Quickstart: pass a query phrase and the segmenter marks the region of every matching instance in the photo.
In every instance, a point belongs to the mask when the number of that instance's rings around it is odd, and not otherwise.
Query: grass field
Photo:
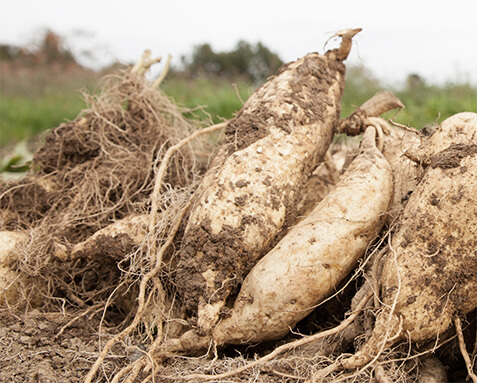
[[[74,119],[85,106],[80,93],[81,89],[94,90],[100,77],[98,73],[87,71],[73,71],[69,73],[61,73],[51,70],[27,70],[23,69],[18,71],[2,72],[0,95],[0,148],[30,138],[58,125],[67,120]],[[401,123],[419,128],[442,120],[453,114],[463,111],[477,111],[477,88],[466,84],[458,84],[450,83],[443,86],[430,85],[417,78],[410,77],[411,81],[395,89],[387,87],[373,77],[369,72],[362,68],[349,68],[345,93],[343,98],[342,115],[346,116],[351,113],[355,105],[360,105],[379,90],[392,90],[407,107],[394,119]],[[254,87],[243,81],[233,82],[229,80],[186,79],[171,75],[162,85],[163,90],[179,104],[189,108],[196,108],[195,117],[200,118],[210,117],[215,123],[225,119],[230,119],[252,92]]]
[[[1,70],[0,107],[0,147],[27,139],[39,134],[64,122],[75,118],[81,110],[86,107],[81,95],[82,90],[92,91],[100,77],[97,73],[91,71],[75,70],[63,72],[52,69],[26,69],[16,70],[2,66]]]

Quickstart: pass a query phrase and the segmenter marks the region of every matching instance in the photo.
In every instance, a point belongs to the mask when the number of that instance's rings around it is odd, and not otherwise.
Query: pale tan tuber
[[[450,327],[455,315],[467,313],[477,307],[477,113],[462,113],[445,120],[435,133],[424,140],[422,145],[414,154],[415,159],[429,164],[420,182],[412,194],[396,224],[381,276],[383,311],[378,314],[371,338],[355,355],[330,366],[328,372],[338,368],[353,369],[371,362],[382,350],[403,340],[420,343],[435,339]]]
[[[366,131],[361,147],[360,153],[352,163],[334,189],[317,206],[308,217],[292,228],[282,240],[264,257],[256,264],[246,278],[229,316],[218,323],[213,332],[214,342],[219,345],[227,343],[251,343],[280,338],[287,333],[300,320],[306,316],[324,299],[330,295],[353,268],[373,239],[379,234],[387,211],[391,203],[393,193],[391,168],[383,156],[376,148],[374,127]],[[207,338],[200,339],[193,330],[181,337],[182,348],[188,349],[206,346]]]
[[[278,71],[277,75],[254,92],[234,119],[227,124],[225,141],[196,193],[180,251],[176,280],[182,294],[185,306],[191,313],[198,309],[198,326],[205,332],[209,332],[219,318],[220,311],[230,293],[236,290],[255,263],[276,243],[284,229],[294,221],[301,189],[318,162],[322,159],[330,144],[339,120],[341,95],[343,91],[345,66],[338,59],[312,53],[296,61],[285,65]]]
[[[18,288],[17,284],[19,283],[20,275],[12,269],[10,263],[12,259],[11,253],[20,242],[24,240],[27,236],[23,232],[4,231],[0,231],[0,306],[6,306],[15,304],[18,300]]]

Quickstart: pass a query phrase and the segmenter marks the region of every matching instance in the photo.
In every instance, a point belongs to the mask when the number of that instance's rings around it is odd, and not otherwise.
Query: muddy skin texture
[[[284,65],[273,79],[263,85],[252,94],[242,109],[226,128],[226,138],[196,194],[179,256],[179,264],[175,275],[176,285],[180,287],[185,307],[193,313],[197,308],[200,300],[212,304],[226,299],[229,294],[235,294],[243,279],[252,267],[281,237],[283,231],[294,219],[302,186],[329,146],[340,115],[340,101],[344,85],[344,65],[313,52],[296,62]]]
[[[80,251],[75,254],[76,258],[81,258],[101,261],[106,262],[114,262],[114,263],[122,261],[124,257],[131,253],[136,246],[135,242],[128,234],[120,234],[114,237],[105,235],[100,235],[89,243]]]
[[[403,277],[399,302],[396,309],[404,318],[404,330],[409,330],[412,341],[431,339],[438,333],[446,330],[455,312],[470,312],[477,304],[477,259],[474,251],[477,247],[477,152],[474,145],[458,145],[462,147],[457,156],[457,144],[431,158],[436,163],[427,170],[420,184],[411,197],[401,219],[393,240],[393,246],[398,254],[397,265],[388,261],[384,270],[383,283],[386,287],[383,291],[384,302],[392,302],[399,284],[397,270]],[[460,165],[454,163],[456,157]],[[445,156],[450,160],[444,163]],[[474,150],[474,155],[468,154]]]
[[[439,167],[444,169],[449,168],[454,168],[459,167],[463,158],[477,154],[477,144],[470,145],[464,144],[452,144],[446,149],[432,157],[429,165],[433,168]]]
[[[384,261],[381,278],[383,303],[386,309],[378,315],[372,336],[359,352],[347,360],[343,360],[341,366],[346,369],[353,369],[370,361],[381,349],[383,340],[387,339],[386,348],[404,340],[422,344],[442,334],[451,326],[454,316],[468,313],[477,307],[477,255],[475,251],[477,247],[477,154],[470,155],[473,145],[464,145],[459,153],[460,165],[444,166],[444,162],[439,160],[439,166],[428,167],[419,184],[412,194],[400,217],[391,241],[391,248]],[[435,155],[434,159],[448,156],[450,150],[446,149]],[[394,311],[390,313],[389,308],[395,305]],[[456,152],[456,146],[451,150]]]

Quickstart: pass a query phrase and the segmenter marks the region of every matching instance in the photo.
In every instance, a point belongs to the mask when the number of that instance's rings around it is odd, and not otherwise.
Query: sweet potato
[[[394,183],[394,193],[393,204],[388,215],[387,222],[390,223],[398,216],[402,209],[403,204],[417,184],[417,180],[420,173],[419,165],[416,164],[404,155],[406,151],[417,148],[420,142],[418,135],[418,131],[413,132],[409,132],[399,128],[392,128],[383,120],[375,118],[393,109],[403,109],[404,105],[395,95],[388,91],[384,91],[377,93],[358,108],[348,117],[340,121],[339,131],[351,135],[356,135],[361,133],[364,127],[368,126],[373,121],[381,126],[385,126],[389,133],[382,138],[383,150],[383,154],[393,169]]]
[[[399,128],[393,128],[393,135],[387,135],[384,140],[383,154],[393,169],[394,181],[394,194],[393,203],[388,215],[387,222],[392,223],[400,214],[409,196],[416,187],[420,176],[422,172],[422,168],[417,164],[408,158],[405,154],[408,150],[413,150],[417,148],[420,143],[420,140],[416,129],[416,133],[405,131]]]
[[[19,274],[10,268],[11,256],[11,252],[19,242],[25,239],[26,235],[21,232],[8,231],[2,230],[0,233],[0,306],[15,304],[18,300],[18,296],[17,285],[19,277]]]
[[[406,155],[414,161],[424,165],[428,165],[432,156],[441,151],[447,148],[452,144],[477,144],[477,114],[472,112],[463,112],[455,115],[447,119],[439,126],[427,127],[422,130],[421,139],[422,143],[420,147],[407,150]]]
[[[322,55],[313,53],[282,67],[277,75],[254,92],[234,119],[230,121],[226,129],[226,139],[195,194],[192,208],[179,255],[179,261],[176,273],[176,284],[180,289],[186,309],[193,312],[198,308],[198,326],[208,332],[216,321],[228,295],[239,286],[250,269],[276,242],[281,233],[294,219],[301,188],[318,161],[322,159],[331,142],[340,114],[340,101],[343,90],[345,67],[341,61],[347,56],[340,50]],[[354,35],[357,31],[351,30],[349,34]]]
[[[352,269],[381,229],[385,214],[391,203],[393,193],[391,168],[383,156],[375,147],[375,128],[369,128],[365,134],[359,154],[344,174],[334,190],[323,199],[308,217],[292,228],[282,240],[264,257],[255,266],[247,276],[236,300],[230,316],[219,322],[213,331],[214,340],[217,344],[258,342],[282,337],[301,319],[308,315],[316,305],[331,294],[340,282]],[[186,349],[204,346],[205,340],[200,340],[192,330],[181,338],[182,346]]]
[[[304,185],[301,192],[301,198],[297,206],[297,221],[296,222],[307,217],[315,207],[334,187],[339,180],[340,176],[340,171],[337,165],[334,157],[331,153],[331,146],[323,161],[313,172]],[[343,153],[339,152],[338,155],[344,155]]]
[[[382,299],[385,309],[378,315],[372,335],[366,344],[353,356],[340,362],[339,367],[349,369],[361,366],[372,360],[381,350],[407,338],[412,342],[423,342],[434,339],[451,325],[454,315],[471,312],[477,305],[477,113],[462,113],[448,119],[430,136],[423,138],[422,148],[413,152],[414,157],[429,164],[421,181],[412,194],[397,223],[390,245],[390,249],[384,262],[381,280]]]
[[[131,215],[107,226],[99,230],[86,240],[74,245],[69,253],[62,254],[57,251],[55,255],[57,258],[74,259],[83,258],[96,259],[104,262],[108,258],[111,260],[120,261],[144,240],[147,234],[148,215]]]
[[[23,257],[17,254],[24,255],[24,250],[25,244],[33,240],[26,231],[14,231],[0,230],[0,308],[11,307],[15,306],[20,303],[27,303],[29,307],[38,307],[42,305],[48,290],[47,283],[36,275],[30,274],[31,270],[24,270],[22,267]]]

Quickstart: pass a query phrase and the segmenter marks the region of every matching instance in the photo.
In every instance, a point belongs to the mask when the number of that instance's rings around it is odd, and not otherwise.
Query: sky
[[[75,1],[55,0],[25,0],[13,1],[1,0],[3,4],[0,28],[0,43],[19,45],[28,44],[41,36],[41,31],[47,28],[66,38],[66,42],[76,51],[87,49],[95,51],[95,66],[105,65],[115,60],[127,63],[135,62],[149,48],[154,56],[172,55],[173,63],[180,64],[181,55],[189,55],[197,44],[210,43],[214,51],[225,51],[233,49],[238,41],[244,40],[253,44],[261,42],[287,62],[311,52],[324,53],[325,42],[337,31],[347,28],[364,28],[355,38],[355,42],[347,64],[363,65],[384,82],[394,84],[404,81],[408,74],[417,74],[433,84],[454,81],[477,83],[477,0],[400,0],[395,2],[379,0],[271,0],[240,0],[236,1],[216,0],[155,0],[79,0]],[[329,42],[326,49],[336,47],[338,40]]]

